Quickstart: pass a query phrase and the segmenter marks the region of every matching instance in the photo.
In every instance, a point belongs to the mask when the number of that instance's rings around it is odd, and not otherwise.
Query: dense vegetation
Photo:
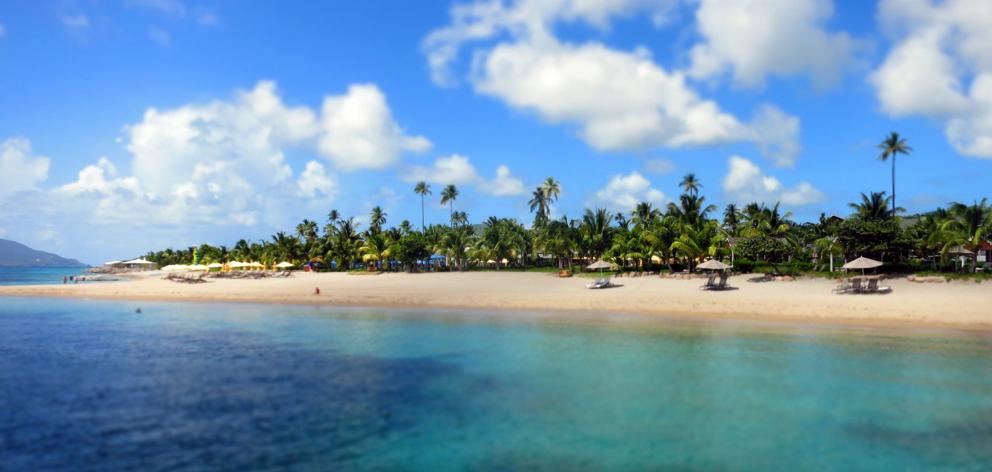
[[[780,272],[825,271],[855,257],[864,256],[885,262],[888,270],[955,270],[953,255],[962,248],[975,248],[992,236],[992,208],[984,198],[971,204],[958,203],[924,214],[903,217],[886,191],[862,194],[861,201],[849,204],[853,213],[845,218],[821,216],[817,222],[796,223],[778,204],[750,203],[742,207],[730,203],[720,212],[700,194],[702,183],[691,173],[681,181],[682,195],[662,209],[645,201],[628,213],[613,213],[603,208],[586,209],[580,218],[551,218],[551,207],[561,193],[559,183],[550,177],[534,190],[529,203],[534,218],[529,228],[515,219],[492,217],[472,225],[467,212],[455,210],[459,189],[450,184],[440,192],[440,204],[449,206],[449,224],[424,226],[423,200],[432,193],[429,185],[420,181],[413,191],[422,198],[421,228],[416,228],[407,220],[387,228],[387,214],[378,205],[370,211],[368,229],[361,230],[355,220],[331,209],[323,226],[307,218],[297,225],[294,233],[278,232],[268,241],[238,241],[233,247],[204,245],[194,248],[149,253],[146,258],[162,265],[190,262],[195,248],[202,262],[247,261],[309,263],[328,269],[424,270],[433,255],[445,256],[433,266],[457,271],[483,267],[496,269],[544,267],[570,270],[574,265],[602,258],[628,271],[693,270],[698,263],[711,257],[734,263],[736,271],[767,271]],[[895,132],[880,144],[882,160],[912,151]],[[975,258],[971,258],[971,270],[976,269]]]

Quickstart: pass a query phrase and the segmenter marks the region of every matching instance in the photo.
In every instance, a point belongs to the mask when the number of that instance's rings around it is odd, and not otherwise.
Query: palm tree
[[[725,226],[730,234],[736,236],[738,232],[738,227],[740,223],[740,219],[741,213],[738,209],[736,204],[731,203],[726,206],[724,213],[724,218],[723,222]]]
[[[341,217],[340,213],[337,209],[334,209],[330,210],[327,217],[328,221],[328,223],[332,224],[336,224]]]
[[[374,232],[367,235],[364,243],[359,249],[362,254],[363,261],[367,263],[371,263],[375,264],[377,261],[380,268],[387,269],[389,258],[394,248],[394,243],[384,232]]]
[[[698,194],[698,190],[702,187],[702,185],[695,175],[694,173],[687,173],[683,178],[679,185],[685,192],[690,194],[694,196]]]
[[[613,220],[613,216],[609,211],[604,208],[597,208],[596,210],[586,209],[580,225],[580,233],[584,247],[587,251],[587,254],[593,257],[600,257],[611,245],[611,241],[612,229],[609,223]]]
[[[899,134],[895,132],[891,132],[878,146],[882,153],[878,156],[880,160],[884,161],[891,158],[892,162],[892,213],[896,214],[896,201],[895,197],[896,193],[895,189],[896,169],[896,155],[901,154],[908,155],[912,152],[912,148],[907,145],[905,139],[900,138]]]
[[[885,192],[872,192],[868,195],[861,193],[861,203],[850,203],[849,206],[856,211],[855,216],[866,221],[873,221],[886,220],[895,216],[896,208],[889,210],[888,204],[892,197],[887,197]]]
[[[453,203],[458,197],[459,193],[455,185],[450,184],[445,187],[441,193],[441,205],[445,204],[450,203],[450,213],[452,226],[454,226],[454,216]]]
[[[455,211],[452,216],[452,220],[453,224],[463,226],[468,224],[468,216],[466,212],[462,211]]]
[[[541,187],[546,198],[545,215],[546,219],[550,219],[551,204],[558,200],[560,192],[560,184],[552,177],[547,177]]]
[[[548,198],[544,186],[540,186],[534,190],[531,200],[529,201],[530,211],[535,212],[535,226],[547,220],[548,208]]]
[[[432,194],[430,187],[430,185],[423,181],[421,181],[416,184],[414,191],[415,193],[421,196],[422,204],[422,230],[426,230],[425,220],[424,197],[427,195]]]
[[[377,233],[381,231],[382,227],[386,222],[387,215],[384,211],[380,206],[375,206],[370,213],[370,231]]]
[[[317,237],[317,226],[316,222],[306,219],[304,219],[301,223],[296,226],[296,233],[300,238],[308,243],[312,243]]]

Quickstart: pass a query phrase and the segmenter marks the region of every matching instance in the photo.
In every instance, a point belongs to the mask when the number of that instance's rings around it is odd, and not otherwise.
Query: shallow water
[[[424,313],[380,310],[214,304],[159,304],[118,302],[6,298],[0,302],[0,470],[160,470],[173,469],[422,470],[843,470],[986,469],[992,462],[992,339],[945,332],[863,330],[609,317],[600,322],[443,311]]]
[[[77,267],[68,268],[56,267],[0,267],[0,285],[54,284],[61,284],[64,277],[79,275],[84,273],[85,269]]]

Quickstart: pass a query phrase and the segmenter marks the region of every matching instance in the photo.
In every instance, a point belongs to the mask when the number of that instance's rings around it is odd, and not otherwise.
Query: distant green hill
[[[29,247],[11,240],[0,239],[0,267],[86,267],[86,265],[76,260],[64,258],[57,255],[41,251],[35,250]]]

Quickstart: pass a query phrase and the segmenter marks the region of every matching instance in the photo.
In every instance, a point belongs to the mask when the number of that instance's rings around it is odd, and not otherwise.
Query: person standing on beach
[[[63,284],[66,284],[67,282],[67,276],[63,276]]]

